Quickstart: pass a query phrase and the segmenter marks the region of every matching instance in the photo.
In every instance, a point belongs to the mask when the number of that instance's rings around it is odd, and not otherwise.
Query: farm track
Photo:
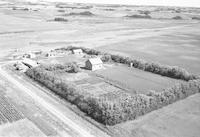
[[[39,104],[45,108],[60,120],[67,125],[72,129],[77,132],[79,136],[84,137],[93,137],[95,136],[91,134],[87,131],[75,123],[69,118],[65,115],[59,110],[57,110],[54,106],[47,102],[41,97],[36,94],[23,84],[19,82],[10,75],[5,71],[0,68],[0,74],[10,82],[17,87],[29,95]]]

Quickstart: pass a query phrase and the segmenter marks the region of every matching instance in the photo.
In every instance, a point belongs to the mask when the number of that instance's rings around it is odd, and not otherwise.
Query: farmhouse
[[[92,59],[88,59],[85,63],[85,67],[90,70],[94,71],[95,70],[102,69],[103,67],[103,63],[101,59],[99,58],[90,58]]]
[[[83,53],[82,49],[75,49],[71,51],[73,52],[72,53],[77,55],[81,55]]]
[[[30,68],[33,67],[39,66],[37,65],[39,64],[35,61],[30,59],[27,59],[27,58],[23,60],[22,63]]]

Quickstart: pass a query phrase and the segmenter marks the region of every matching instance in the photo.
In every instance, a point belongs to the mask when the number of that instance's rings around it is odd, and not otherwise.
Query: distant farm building
[[[88,59],[85,63],[85,67],[90,70],[95,71],[93,70],[98,70],[103,68],[103,63],[101,59],[99,58],[90,58],[92,59]]]
[[[24,59],[22,62],[23,64],[29,67],[29,68],[38,66],[38,63],[36,61],[29,59]]]
[[[76,55],[80,55],[84,53],[83,52],[82,49],[76,49],[72,50],[72,53]]]
[[[31,52],[34,53],[32,54],[38,55],[42,54],[42,51],[40,50],[35,50]]]
[[[17,70],[23,72],[25,72],[29,67],[22,63],[22,62],[18,62],[15,64],[14,65],[16,69]]]
[[[36,58],[36,55],[33,53],[25,53],[23,56],[23,58]]]
[[[50,52],[45,55],[47,57],[55,57],[56,55],[56,53],[54,52]]]

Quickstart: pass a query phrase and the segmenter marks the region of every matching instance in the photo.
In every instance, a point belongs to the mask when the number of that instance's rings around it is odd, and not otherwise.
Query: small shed
[[[74,49],[73,48],[72,53],[78,55],[84,54],[83,53],[82,49]]]
[[[99,58],[92,58],[88,59],[85,63],[85,67],[88,69],[93,71],[98,70],[103,68],[103,63],[101,59]]]

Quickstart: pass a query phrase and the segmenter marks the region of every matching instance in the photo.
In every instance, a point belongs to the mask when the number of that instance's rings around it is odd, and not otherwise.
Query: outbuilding
[[[88,59],[85,63],[85,67],[88,69],[93,71],[98,70],[103,68],[103,63],[101,59],[99,58],[92,58]]]
[[[14,65],[16,69],[17,70],[22,72],[26,72],[26,71],[29,67],[25,65],[21,62],[18,62],[14,64]]]
[[[56,53],[54,52],[48,52],[48,54],[47,52],[45,56],[48,57],[56,57]]]
[[[73,48],[72,53],[78,55],[84,54],[83,53],[82,49],[74,49]]]
[[[33,53],[25,53],[23,56],[23,58],[36,58],[36,55]]]
[[[22,59],[22,63],[30,68],[33,67],[39,66],[38,65],[38,63],[36,61],[26,58],[23,60]]]

